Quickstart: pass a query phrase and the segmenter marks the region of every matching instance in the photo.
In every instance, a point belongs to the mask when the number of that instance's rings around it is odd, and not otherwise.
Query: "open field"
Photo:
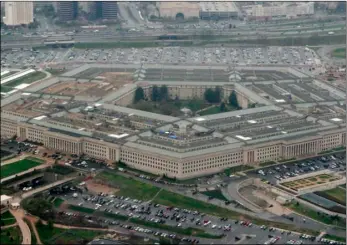
[[[344,189],[340,187],[336,187],[336,188],[328,190],[317,192],[316,194],[323,197],[338,203],[342,205],[346,205],[346,189]]]
[[[40,237],[41,241],[45,244],[85,244],[92,240],[97,236],[103,234],[103,232],[90,230],[68,229],[63,229],[54,227],[52,228],[47,225],[40,224],[36,224],[36,228]]]
[[[222,194],[221,190],[210,190],[212,191],[208,191],[200,192],[203,194],[209,197],[210,197],[224,201],[228,201],[228,199]]]
[[[6,226],[16,223],[16,220],[14,216],[8,211],[7,211],[2,214],[1,215],[1,226]]]
[[[296,191],[300,189],[305,187],[312,186],[320,184],[328,183],[339,179],[339,177],[327,174],[321,174],[319,175],[310,177],[287,182],[281,183],[281,185]]]
[[[23,77],[16,79],[7,83],[6,84],[7,87],[12,87],[12,88],[24,83],[29,84],[33,83],[34,82],[42,79],[46,77],[46,75],[45,73],[40,71],[36,71]]]
[[[21,160],[13,163],[2,166],[1,167],[1,178],[3,178],[20,173],[29,169],[33,168],[42,164],[42,162],[39,162],[33,159],[26,158],[26,159]]]
[[[0,238],[1,244],[7,244],[5,245],[16,244],[21,244],[22,240],[22,237],[21,232],[18,226],[14,226],[16,227],[12,227],[5,229],[1,229],[1,236]]]
[[[333,49],[332,56],[336,58],[342,58],[340,59],[346,58],[346,48],[339,48],[334,50]]]
[[[117,193],[118,196],[126,196],[132,198],[134,198],[146,201],[151,199],[152,198],[159,192],[160,188],[129,178],[124,177],[120,175],[112,174],[108,172],[104,172],[97,176],[97,179],[103,180],[112,185],[116,188],[120,189]]]
[[[325,234],[323,237],[323,238],[336,241],[345,242],[346,242],[346,238],[342,237],[340,237],[328,234]]]
[[[337,216],[332,216],[322,213],[316,211],[305,205],[293,202],[289,204],[288,203],[287,207],[298,213],[328,225],[332,225],[341,227],[345,228],[346,226],[346,219],[343,219]]]

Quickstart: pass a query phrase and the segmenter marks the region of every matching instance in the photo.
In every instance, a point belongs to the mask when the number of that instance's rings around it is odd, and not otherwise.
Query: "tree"
[[[134,99],[134,103],[136,103],[140,101],[140,100],[144,100],[145,97],[143,88],[141,87],[137,87],[135,91]]]
[[[162,85],[160,88],[159,95],[159,100],[161,101],[165,100],[166,102],[169,98],[168,89],[166,85]]]
[[[221,99],[221,92],[222,94],[220,87],[217,86],[215,89],[214,94],[214,103],[220,103]]]
[[[155,84],[152,88],[151,100],[153,101],[157,101],[159,96],[159,91],[157,86]]]
[[[226,110],[226,106],[224,102],[223,101],[220,105],[220,110],[221,112],[225,112]]]
[[[51,219],[49,220],[48,221],[48,227],[51,231],[53,228],[53,220]]]
[[[239,108],[239,104],[238,104],[236,92],[235,93],[234,89],[230,95],[228,101],[229,99],[229,104],[234,107]]]
[[[209,103],[213,103],[214,93],[214,91],[210,88],[206,90],[205,91],[204,96],[205,100],[209,102]]]

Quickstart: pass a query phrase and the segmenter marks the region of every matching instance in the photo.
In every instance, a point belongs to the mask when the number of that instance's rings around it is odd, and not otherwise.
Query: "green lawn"
[[[30,84],[34,82],[42,79],[46,77],[46,75],[45,73],[40,71],[35,71],[37,72],[34,72],[25,76],[9,82],[7,83],[6,84],[7,87],[15,87],[21,84],[25,83]]]
[[[73,205],[69,205],[69,209],[73,210],[74,211],[85,213],[91,214],[94,213],[94,210],[89,208],[78,206]]]
[[[339,237],[334,235],[326,234],[323,236],[323,238],[335,241],[344,242],[344,243],[346,242],[346,238],[344,237]]]
[[[48,171],[51,172],[62,175],[67,175],[72,173],[76,171],[73,168],[61,165],[55,165],[53,166],[51,167],[53,168],[49,168]]]
[[[228,176],[231,176],[229,175],[234,174],[238,172],[242,172],[248,170],[254,169],[254,167],[253,166],[245,165],[241,165],[233,167],[232,167],[225,170],[224,169],[224,173]]]
[[[57,207],[61,207],[59,206],[65,201],[63,199],[59,198],[55,198],[53,202],[54,207],[59,208]]]
[[[267,162],[263,162],[258,165],[262,167],[263,167],[276,164],[277,163],[273,161],[269,161]]]
[[[346,226],[346,219],[339,218],[337,219],[332,218],[330,215],[327,215],[323,213],[318,212],[305,205],[301,204],[297,205],[297,203],[293,202],[289,204],[288,203],[287,207],[298,213],[308,217],[315,220],[319,221],[328,225],[333,225],[345,228]]]
[[[346,205],[346,189],[344,189],[340,187],[337,187],[332,189],[319,192],[317,193],[320,195],[326,198],[336,202],[343,205]]]
[[[43,163],[39,162],[26,158],[19,161],[2,166],[1,167],[1,178],[3,178],[17,174],[27,170],[33,168],[42,164]]]
[[[338,48],[334,50],[333,49],[332,55],[333,57],[338,58],[346,58],[346,48]]]
[[[201,192],[203,194],[209,197],[214,197],[212,198],[218,199],[224,201],[228,201],[228,199],[222,194],[221,190],[213,190],[209,191]]]
[[[202,116],[215,114],[222,113],[230,111],[232,111],[237,110],[229,105],[226,105],[226,109],[225,111],[221,111],[220,108],[219,104],[218,106],[214,106],[207,109],[198,113],[200,114],[198,115]]]
[[[6,84],[6,86],[13,87],[17,86],[23,83],[31,84],[32,83],[45,78],[47,74],[41,71],[36,71],[32,73],[20,78],[10,82]]]
[[[79,241],[86,240],[86,241],[90,241],[97,236],[104,233],[101,231],[86,230],[80,229],[65,229],[57,228],[55,227],[51,228],[47,225],[42,225],[36,224],[36,228],[40,237],[41,241],[45,244],[76,244],[78,240]],[[88,242],[84,243],[85,244]]]
[[[16,224],[16,220],[14,216],[8,211],[7,211],[2,214],[1,215],[1,226],[5,226],[14,224],[15,222]]]
[[[118,196],[125,196],[146,201],[151,199],[159,192],[160,188],[154,186],[149,184],[138,181],[129,177],[129,178],[119,175],[107,172],[103,172],[96,177],[98,178],[104,180],[111,184],[115,187],[120,189],[117,193]]]
[[[0,237],[1,244],[11,245],[12,244],[21,244],[22,240],[22,235],[20,230],[18,226],[14,226],[16,227],[12,227],[5,229],[1,229],[1,239]]]
[[[7,93],[13,90],[14,88],[9,87],[5,86],[1,86],[0,91],[0,92]]]

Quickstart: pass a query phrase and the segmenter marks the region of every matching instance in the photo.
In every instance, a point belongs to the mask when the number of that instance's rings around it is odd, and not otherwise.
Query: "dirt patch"
[[[104,193],[109,194],[113,194],[119,191],[119,189],[117,189],[102,183],[103,182],[93,180],[89,180],[86,182],[86,186],[88,189],[88,191],[93,192],[91,193],[97,194],[101,192]]]
[[[132,73],[124,72],[106,72],[100,75],[100,76],[105,78],[103,82],[107,82],[115,86],[116,87],[120,87],[126,84],[130,84],[134,82]]]

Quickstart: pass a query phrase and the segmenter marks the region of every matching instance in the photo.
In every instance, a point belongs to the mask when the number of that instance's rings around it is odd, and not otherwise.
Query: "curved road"
[[[25,245],[31,244],[31,232],[29,227],[23,220],[23,219],[25,215],[23,210],[22,209],[14,210],[10,209],[11,214],[14,216],[21,231],[23,239],[22,244],[27,244]]]

